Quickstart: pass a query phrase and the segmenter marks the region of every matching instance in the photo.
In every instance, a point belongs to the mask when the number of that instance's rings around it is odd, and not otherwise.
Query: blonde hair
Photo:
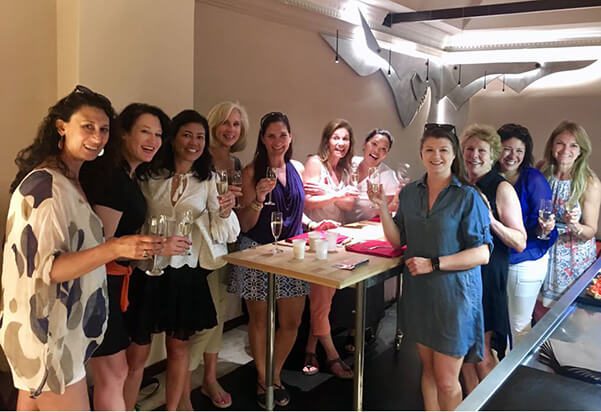
[[[499,159],[501,152],[501,139],[498,133],[492,126],[486,125],[472,124],[466,128],[462,134],[461,145],[463,147],[466,141],[472,138],[476,138],[489,144],[491,155],[491,159],[493,164]]]
[[[237,102],[225,101],[214,105],[208,113],[207,118],[209,124],[211,140],[210,146],[215,146],[216,127],[224,123],[234,110],[238,111],[240,113],[241,123],[241,129],[239,138],[230,149],[231,153],[243,151],[246,146],[246,138],[249,128],[249,122],[247,113],[244,107]]]
[[[568,202],[573,204],[581,199],[585,192],[588,184],[588,180],[595,175],[588,163],[588,160],[592,151],[592,147],[590,139],[585,129],[580,125],[574,122],[568,121],[562,121],[552,132],[545,145],[543,163],[541,167],[542,172],[548,179],[555,173],[557,166],[557,162],[553,155],[553,147],[555,139],[561,134],[565,132],[569,133],[575,137],[576,141],[580,148],[580,154],[574,163],[570,171],[571,179],[571,194]]]

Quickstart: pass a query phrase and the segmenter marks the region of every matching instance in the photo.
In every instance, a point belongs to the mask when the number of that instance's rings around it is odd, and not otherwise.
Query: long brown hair
[[[555,173],[558,165],[556,160],[553,156],[553,147],[556,137],[565,132],[572,134],[580,148],[580,154],[574,163],[570,171],[571,179],[571,194],[568,203],[573,203],[580,201],[586,190],[589,179],[595,175],[588,163],[588,160],[592,151],[592,147],[590,139],[585,129],[580,125],[574,122],[568,121],[562,121],[552,132],[545,146],[543,163],[541,166],[541,171],[548,179]]]
[[[348,176],[350,176],[351,164],[354,153],[354,136],[351,124],[346,119],[334,119],[327,123],[322,132],[322,135],[318,151],[318,155],[323,165],[327,162],[329,155],[329,141],[333,133],[337,130],[342,128],[347,130],[349,134],[350,142],[349,148],[347,153],[338,163],[336,167],[336,171],[340,172],[341,177],[344,179]]]

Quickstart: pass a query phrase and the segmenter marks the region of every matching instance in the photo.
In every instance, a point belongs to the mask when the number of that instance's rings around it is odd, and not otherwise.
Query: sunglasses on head
[[[283,121],[287,123],[288,121],[287,115],[281,112],[271,112],[266,114],[261,118],[260,123],[260,128],[263,129],[265,125],[265,124],[269,123],[273,121]]]
[[[450,124],[427,123],[426,123],[424,126],[424,132],[428,132],[433,130],[436,129],[441,129],[445,131],[450,132],[455,136],[457,136],[456,129],[454,125]]]

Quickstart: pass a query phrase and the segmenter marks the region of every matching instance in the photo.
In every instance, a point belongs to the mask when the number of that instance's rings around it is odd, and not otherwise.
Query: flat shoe
[[[223,409],[229,408],[232,404],[231,396],[227,403],[220,402],[220,398],[211,396],[211,395],[208,390],[208,385],[202,385],[201,388],[201,393],[205,396],[210,399],[213,405],[218,408]],[[219,384],[218,382],[213,385],[219,386],[217,388],[217,392],[227,393]]]
[[[315,353],[307,352],[305,355],[304,365],[302,369],[302,373],[307,376],[312,376],[318,373],[319,371],[319,364]]]

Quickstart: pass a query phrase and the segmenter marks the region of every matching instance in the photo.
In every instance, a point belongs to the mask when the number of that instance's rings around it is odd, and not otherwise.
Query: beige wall
[[[335,64],[333,51],[319,36],[319,27],[335,27],[331,20],[320,16],[313,16],[314,25],[286,25],[269,20],[273,16],[257,17],[214,6],[205,1],[197,0],[195,36],[195,108],[206,114],[211,106],[223,100],[239,100],[248,110],[251,124],[248,146],[241,156],[244,163],[251,159],[256,145],[259,118],[266,112],[281,111],[288,113],[294,137],[294,158],[304,161],[306,155],[316,151],[323,127],[331,119],[343,116],[353,125],[359,151],[366,134],[374,127],[387,128],[397,139],[387,163],[393,165],[402,160],[418,165],[417,140],[428,112],[422,109],[413,125],[404,130],[397,116],[391,91],[380,73],[360,78],[345,63]],[[275,9],[279,2],[251,0],[258,7],[266,3],[273,3]],[[303,20],[303,13],[299,12],[299,20]]]
[[[171,116],[193,104],[194,0],[84,0],[80,2],[79,65],[79,81],[109,96],[118,111],[131,102],[138,101],[158,105]]]
[[[17,152],[32,142],[38,125],[50,105],[54,102],[56,94],[56,13],[54,1],[20,0],[18,1],[0,1],[0,54],[2,58],[2,76],[0,76],[0,130],[2,130],[2,149],[0,153],[0,232],[3,236],[9,198],[8,188],[16,173],[14,162]]]

